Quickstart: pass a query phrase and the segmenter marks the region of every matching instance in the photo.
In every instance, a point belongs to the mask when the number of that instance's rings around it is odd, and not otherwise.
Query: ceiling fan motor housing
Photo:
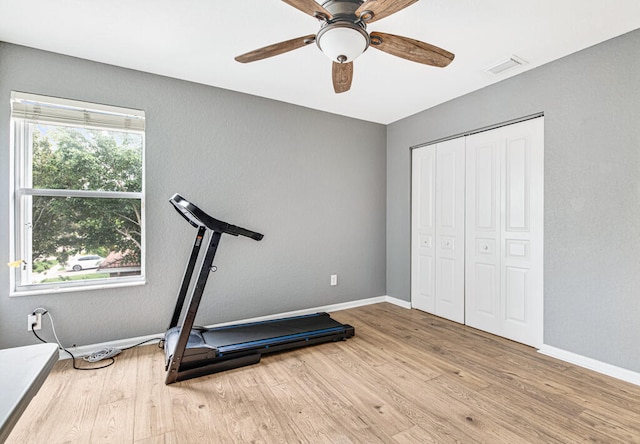
[[[366,23],[356,15],[356,11],[363,2],[359,0],[329,0],[322,5],[325,9],[331,13],[332,17],[324,22],[320,30],[316,36],[316,43],[322,52],[334,62],[345,63],[351,62],[365,51],[368,47],[370,43],[370,37],[366,30]]]

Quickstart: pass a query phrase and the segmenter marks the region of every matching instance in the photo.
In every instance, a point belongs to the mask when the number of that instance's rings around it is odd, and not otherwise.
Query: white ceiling
[[[640,0],[422,0],[391,16],[370,24],[367,30],[386,32],[425,41],[453,52],[457,57],[447,68],[436,68],[407,61],[371,48],[354,62],[354,76],[351,91],[335,95],[331,81],[331,62],[313,45],[250,64],[234,62],[234,56],[277,42],[316,33],[320,27],[317,20],[278,0],[0,0],[0,41],[13,43],[242,92],[365,120],[386,124],[640,27]],[[527,65],[499,75],[489,74],[483,69],[513,54],[527,61]]]

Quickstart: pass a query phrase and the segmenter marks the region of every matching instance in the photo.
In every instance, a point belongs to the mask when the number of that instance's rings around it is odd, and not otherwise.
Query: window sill
[[[74,292],[99,290],[137,286],[141,286],[146,284],[146,280],[142,278],[140,279],[110,283],[102,283],[74,286],[55,286],[43,288],[18,290],[20,289],[10,291],[9,297],[15,297],[39,295],[50,295]]]

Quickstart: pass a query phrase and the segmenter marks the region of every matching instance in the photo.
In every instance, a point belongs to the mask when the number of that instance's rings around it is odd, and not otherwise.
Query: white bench
[[[50,343],[33,345],[0,350],[0,443],[4,443],[13,428],[31,400],[36,394],[44,382],[55,363],[59,358],[58,345]]]

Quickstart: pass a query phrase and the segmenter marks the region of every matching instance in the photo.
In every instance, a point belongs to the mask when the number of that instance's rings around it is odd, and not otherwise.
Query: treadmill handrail
[[[240,227],[219,220],[212,217],[195,205],[184,198],[178,192],[171,197],[170,202],[179,213],[194,227],[205,227],[210,230],[217,232],[230,234],[236,236],[241,235],[259,241],[263,239],[263,234]]]

